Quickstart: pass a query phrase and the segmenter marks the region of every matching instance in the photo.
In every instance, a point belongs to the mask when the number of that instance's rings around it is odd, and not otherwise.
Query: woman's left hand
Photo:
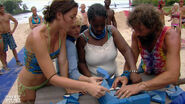
[[[119,98],[127,98],[131,96],[132,95],[139,93],[141,90],[142,92],[141,86],[140,88],[138,84],[131,84],[133,85],[122,86],[116,93],[116,94],[118,97]]]

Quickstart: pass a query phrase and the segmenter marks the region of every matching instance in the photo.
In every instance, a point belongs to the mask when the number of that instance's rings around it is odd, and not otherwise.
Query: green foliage
[[[145,3],[151,4],[157,6],[158,5],[158,1],[161,1],[159,0],[131,0],[133,1],[133,5],[137,5]],[[168,6],[172,5],[176,2],[179,2],[179,0],[162,0],[165,1],[166,6]],[[185,3],[185,0],[184,1]]]
[[[166,13],[167,13],[171,10],[172,6],[167,6],[163,8]]]
[[[25,12],[27,12],[29,11],[25,9],[28,9],[26,5],[24,4],[22,4],[22,0],[1,0],[1,2],[4,6],[6,11],[9,13],[13,14],[17,14]]]

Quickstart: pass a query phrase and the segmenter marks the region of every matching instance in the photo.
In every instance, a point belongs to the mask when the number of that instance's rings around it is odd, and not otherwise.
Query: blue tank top
[[[38,14],[36,17],[32,16],[32,24],[36,24],[40,24],[41,20],[41,18],[39,18]],[[35,20],[39,19],[37,20],[39,20],[38,23],[35,22]]]

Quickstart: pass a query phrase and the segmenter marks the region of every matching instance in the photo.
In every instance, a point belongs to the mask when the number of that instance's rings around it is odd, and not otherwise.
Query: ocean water
[[[35,6],[37,8],[38,12],[39,15],[43,16],[42,12],[43,12],[45,6],[49,5],[51,2],[51,0],[50,1],[46,0],[23,0],[23,4],[26,4],[28,7],[28,9],[31,9],[32,6]],[[116,12],[122,11],[125,10],[130,10],[129,5],[129,0],[110,0],[112,1],[110,7],[111,8]],[[82,0],[84,1],[80,0],[75,0],[79,5],[80,6],[83,2],[86,6],[86,10],[88,10],[88,7],[93,4],[96,3],[102,3],[100,4],[104,5],[104,0]],[[19,23],[28,23],[28,20],[31,15],[32,15],[31,11],[30,13],[25,13],[17,15],[16,15],[13,17],[17,19]]]

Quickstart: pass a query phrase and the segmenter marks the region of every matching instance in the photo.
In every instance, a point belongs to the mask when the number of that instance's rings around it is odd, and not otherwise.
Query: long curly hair
[[[160,14],[158,10],[154,6],[147,4],[142,4],[138,6],[130,13],[128,18],[127,21],[128,26],[133,27],[131,28],[138,26],[143,25],[147,28],[150,29],[154,29],[156,31],[160,31],[163,27],[164,26],[161,19],[160,18]]]

